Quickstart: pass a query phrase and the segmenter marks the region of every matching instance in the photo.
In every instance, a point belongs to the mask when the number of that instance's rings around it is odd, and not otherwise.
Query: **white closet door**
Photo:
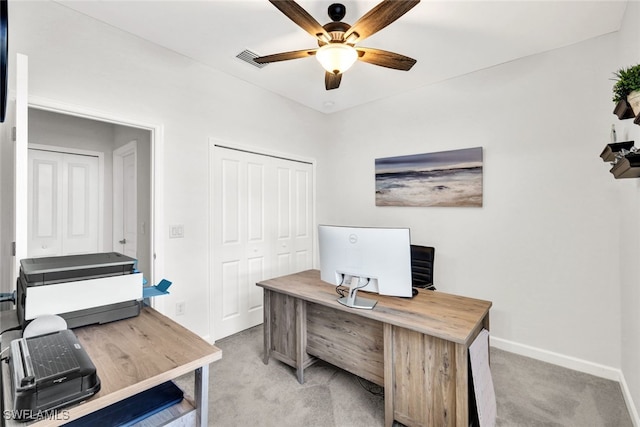
[[[276,170],[275,182],[277,186],[275,194],[277,206],[275,211],[277,229],[275,234],[274,251],[276,258],[272,277],[276,277],[310,269],[313,263],[312,248],[312,236],[313,232],[312,217],[312,193],[311,189],[312,179],[311,164],[274,159]]]
[[[98,157],[30,149],[28,149],[29,167],[28,192],[28,234],[27,257],[54,256],[98,252]]]
[[[214,339],[219,339],[261,323],[263,319],[263,290],[254,284],[261,280],[312,268],[312,239],[313,185],[311,164],[214,146],[211,151],[211,245],[212,259],[211,290],[212,328]]]

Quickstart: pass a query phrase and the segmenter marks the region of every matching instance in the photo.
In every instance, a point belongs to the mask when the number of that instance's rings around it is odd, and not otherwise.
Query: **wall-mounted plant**
[[[621,101],[626,100],[633,110],[635,117],[640,113],[640,64],[620,69],[614,73],[615,77],[615,83],[613,87],[613,101],[617,103]]]

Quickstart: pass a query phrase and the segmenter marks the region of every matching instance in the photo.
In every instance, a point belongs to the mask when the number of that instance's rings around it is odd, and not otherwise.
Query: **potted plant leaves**
[[[620,69],[614,73],[615,77],[615,83],[613,87],[613,101],[617,103],[614,113],[620,118],[631,118],[640,115],[640,64]],[[633,110],[632,116],[628,112],[624,114],[627,109],[627,105]],[[620,117],[622,113],[625,117]]]

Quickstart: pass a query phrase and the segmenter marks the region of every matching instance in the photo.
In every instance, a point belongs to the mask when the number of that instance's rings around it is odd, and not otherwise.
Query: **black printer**
[[[100,390],[100,382],[94,365],[75,335],[71,330],[67,329],[48,334],[13,340],[10,345],[11,356],[9,360],[11,379],[14,416],[24,420],[43,418],[43,412],[56,410],[86,399]]]
[[[24,328],[29,321],[41,315],[55,314],[64,318],[71,329],[82,326],[97,323],[105,323],[139,315],[143,291],[143,274],[137,271],[135,259],[116,252],[87,254],[24,259],[20,260],[20,273],[17,282],[17,312],[19,321]]]

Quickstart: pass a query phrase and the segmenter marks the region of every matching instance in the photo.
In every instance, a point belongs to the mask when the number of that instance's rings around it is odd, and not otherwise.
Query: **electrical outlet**
[[[185,314],[185,302],[180,302],[176,303],[176,309],[175,307],[176,316],[180,316]]]

